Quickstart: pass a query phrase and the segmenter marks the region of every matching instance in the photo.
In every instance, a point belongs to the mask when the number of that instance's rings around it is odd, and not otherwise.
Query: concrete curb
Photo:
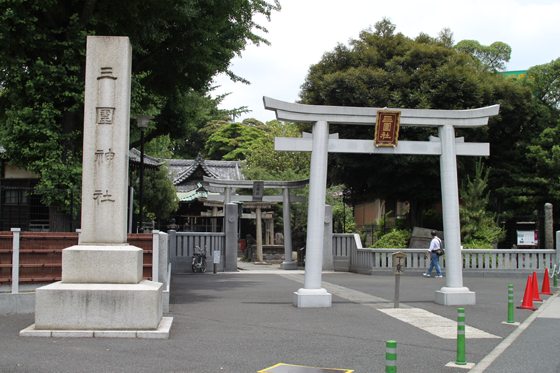
[[[538,311],[534,311],[520,326],[507,337],[497,346],[472,369],[469,373],[482,373],[517,339],[524,330],[528,328],[531,323],[545,310],[560,293],[558,291],[544,302],[541,307],[539,307]]]
[[[0,314],[5,314],[14,313],[16,314],[31,313],[35,312],[35,292],[28,292],[24,293],[16,293],[18,294],[6,293],[0,294]]]

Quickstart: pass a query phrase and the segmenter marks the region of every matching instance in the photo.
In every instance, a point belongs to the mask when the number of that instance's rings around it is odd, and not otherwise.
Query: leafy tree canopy
[[[249,0],[125,0],[120,1],[98,0],[7,0],[0,3],[0,85],[3,90],[0,100],[0,111],[3,115],[0,130],[3,145],[7,150],[4,156],[14,164],[40,175],[42,186],[61,188],[80,188],[86,36],[91,35],[128,36],[133,46],[133,115],[138,113],[155,115],[156,128],[147,134],[147,142],[153,137],[169,134],[185,139],[189,134],[190,103],[197,99],[204,99],[213,75],[226,72],[233,80],[245,81],[228,70],[231,59],[242,52],[248,43],[268,43],[258,32],[266,32],[265,28],[253,21],[256,15],[262,14],[269,18],[272,12],[280,9],[279,1]]]
[[[494,71],[507,69],[505,63],[509,62],[512,50],[508,44],[497,41],[488,46],[481,45],[477,40],[462,40],[454,47],[458,50],[473,55],[490,69]]]
[[[532,121],[536,129],[536,133],[527,142],[527,163],[533,168],[534,172],[530,181],[543,192],[533,196],[538,210],[542,210],[545,203],[550,202],[557,206],[560,205],[560,144],[560,88],[560,58],[547,64],[539,65],[529,69],[525,78],[521,79],[520,83],[529,87],[534,92]]]
[[[452,35],[449,30],[443,30],[436,39],[423,33],[414,39],[395,32],[396,26],[384,18],[371,29],[362,31],[357,40],[351,40],[348,47],[339,43],[332,52],[326,52],[320,62],[311,66],[300,93],[301,103],[319,105],[432,109],[468,109],[497,104],[501,105],[500,115],[490,119],[489,126],[456,132],[456,136],[465,136],[467,141],[488,141],[492,144],[490,161],[493,171],[505,168],[504,172],[495,174],[495,185],[509,185],[512,178],[519,176],[518,164],[525,160],[525,148],[521,140],[533,130],[527,123],[531,107],[531,94],[530,90],[489,71],[483,63],[470,55],[453,48]],[[440,199],[439,158],[429,156],[376,156],[341,154],[332,154],[329,160],[329,176],[332,184],[346,184],[356,200],[383,198],[410,202],[411,208],[409,216],[412,224],[419,224],[422,209]],[[374,126],[349,126],[331,125],[331,132],[338,132],[341,138],[356,139],[373,139]],[[438,136],[436,130],[416,127],[401,127],[399,140],[428,140],[430,135]],[[474,159],[459,157],[459,176],[474,168]],[[495,197],[503,201],[505,192]]]
[[[254,144],[258,143],[266,134],[263,130],[240,123],[231,123],[220,128],[219,130],[212,134],[206,143],[206,149],[207,154],[210,159],[225,160],[241,160],[245,159],[249,148]]]
[[[249,147],[244,167],[244,172],[257,168],[262,169],[271,174],[270,178],[266,179],[275,180],[273,173],[281,173],[290,170],[298,174],[300,179],[304,179],[308,177],[309,173],[310,159],[310,154],[302,152],[278,152],[274,150],[274,137],[301,137],[301,133],[298,128],[294,123],[273,120],[268,122],[264,126],[265,136],[258,141],[254,143]],[[283,177],[278,180],[284,180]]]

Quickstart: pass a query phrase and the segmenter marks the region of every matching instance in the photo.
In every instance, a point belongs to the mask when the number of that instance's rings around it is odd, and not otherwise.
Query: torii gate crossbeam
[[[294,293],[294,305],[298,307],[331,307],[331,296],[321,285],[322,259],[323,216],[326,186],[328,152],[379,154],[407,154],[440,155],[441,188],[444,223],[444,236],[446,244],[446,285],[435,293],[435,303],[447,305],[467,305],[476,303],[475,293],[463,286],[458,189],[456,156],[489,156],[489,143],[464,143],[464,139],[455,137],[455,128],[469,128],[487,125],[489,117],[499,114],[499,105],[469,110],[433,110],[341,107],[293,104],[265,97],[263,101],[266,109],[275,111],[278,120],[313,123],[313,135],[298,139],[275,138],[275,151],[311,151],[311,163],[306,266],[304,287]],[[399,141],[396,147],[373,147],[373,140],[342,140],[332,135],[329,139],[329,123],[357,125],[375,125],[378,110],[401,111],[401,126],[437,127],[439,136],[428,141]]]

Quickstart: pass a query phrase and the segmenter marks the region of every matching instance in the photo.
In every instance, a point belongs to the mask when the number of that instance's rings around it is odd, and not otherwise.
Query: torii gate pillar
[[[448,305],[472,305],[476,304],[476,294],[463,286],[461,245],[458,182],[456,157],[455,142],[455,131],[453,125],[445,125],[438,128],[439,136],[441,140],[442,149],[442,153],[440,157],[440,169],[442,204],[442,210],[444,218],[444,231],[446,262],[446,286],[435,292],[435,302],[439,304]]]
[[[311,154],[311,162],[308,207],[308,217],[307,238],[304,286],[294,293],[293,304],[297,307],[332,307],[332,296],[321,285],[323,254],[324,218],[328,160],[329,124],[324,121],[317,121],[313,127],[313,150]]]
[[[396,147],[374,147],[372,140],[358,140],[340,139],[334,134],[329,140],[329,123],[359,125],[375,125],[378,108],[335,107],[293,104],[263,97],[265,108],[276,111],[277,120],[305,123],[313,123],[313,136],[300,138],[275,138],[275,151],[311,151],[311,163],[306,265],[304,287],[295,292],[294,305],[298,307],[331,307],[331,296],[321,286],[325,194],[328,152],[371,154],[401,154],[440,155],[441,184],[444,225],[446,264],[446,285],[435,293],[435,302],[444,305],[470,305],[476,302],[475,293],[463,286],[458,190],[456,156],[489,156],[489,143],[465,143],[463,138],[455,138],[455,127],[466,128],[488,125],[488,117],[499,114],[499,105],[476,109],[458,110],[388,109],[401,111],[401,126],[414,126],[437,127],[439,132],[439,138],[430,138],[430,141],[399,141]]]

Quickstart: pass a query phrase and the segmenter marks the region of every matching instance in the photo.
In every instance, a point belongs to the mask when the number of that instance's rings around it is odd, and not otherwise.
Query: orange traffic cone
[[[532,284],[532,298],[533,302],[543,302],[539,295],[538,285],[537,278],[535,270],[533,273]]]
[[[521,306],[516,307],[516,308],[521,309],[533,310],[534,311],[538,309],[533,306],[532,283],[531,276],[529,276],[528,279],[524,295],[523,301]]]
[[[543,282],[542,289],[540,293],[540,294],[549,295],[553,295],[550,290],[549,277],[549,275],[548,268],[545,268],[545,272]]]

